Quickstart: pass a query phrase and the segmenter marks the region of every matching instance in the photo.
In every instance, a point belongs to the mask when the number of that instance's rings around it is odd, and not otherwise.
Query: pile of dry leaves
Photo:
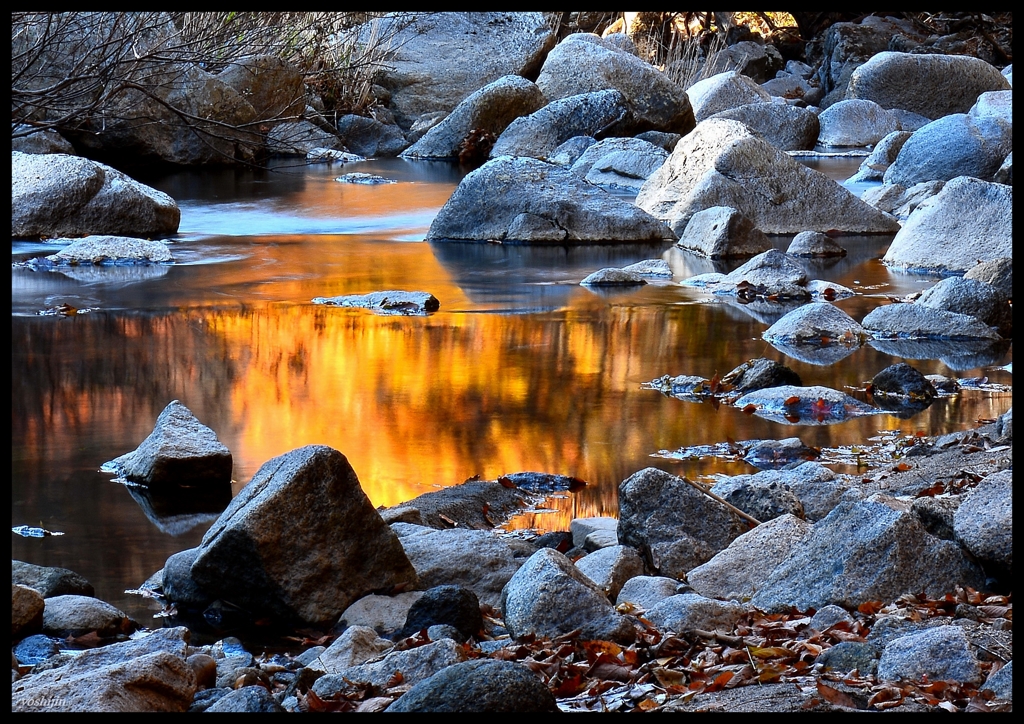
[[[960,589],[937,600],[908,594],[890,604],[870,603],[859,606],[853,622],[842,621],[820,632],[809,628],[812,611],[769,614],[752,611],[729,632],[692,630],[683,634],[661,633],[643,619],[642,611],[628,609],[647,627],[635,644],[626,647],[609,641],[581,640],[575,632],[552,639],[522,638],[488,655],[492,658],[522,663],[542,677],[564,711],[660,711],[705,694],[740,687],[790,682],[807,695],[806,708],[813,708],[823,701],[852,709],[886,710],[911,702],[950,711],[1008,711],[1011,704],[994,699],[991,691],[955,681],[882,682],[859,672],[822,671],[814,662],[823,651],[843,641],[865,642],[878,616],[894,616],[916,622],[938,617],[952,618],[959,607],[967,606],[981,625],[1012,619],[1011,596],[985,596],[971,589]],[[387,687],[352,686],[330,701],[319,698],[310,690],[297,695],[304,711],[380,711],[409,688],[398,674]],[[981,665],[987,677],[1013,657],[1011,651],[993,651]],[[402,649],[430,643],[424,631],[399,643]],[[488,657],[475,646],[464,645],[466,658]]]

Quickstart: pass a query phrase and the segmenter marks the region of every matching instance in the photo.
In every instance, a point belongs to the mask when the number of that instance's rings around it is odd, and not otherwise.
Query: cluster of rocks
[[[90,584],[70,571],[13,562],[13,705],[15,711],[300,711],[311,691],[320,701],[335,701],[357,685],[391,693],[376,700],[390,711],[555,711],[555,697],[533,671],[506,658],[519,640],[573,636],[631,645],[651,626],[662,632],[729,631],[747,612],[807,611],[849,621],[861,605],[893,601],[909,592],[935,598],[959,589],[1008,591],[1012,577],[1012,416],[1008,412],[995,425],[939,439],[910,465],[869,477],[838,475],[814,461],[724,480],[709,488],[653,467],[640,470],[619,484],[617,518],[577,518],[568,531],[530,538],[494,530],[493,523],[538,501],[534,490],[579,486],[575,479],[526,472],[493,481],[472,481],[387,509],[373,509],[344,455],[324,445],[302,447],[266,462],[210,528],[199,547],[175,554],[143,587],[177,609],[166,628],[146,633],[124,613],[94,597]],[[880,681],[951,680],[992,688],[1003,699],[1013,695],[1005,682],[986,683],[982,637],[1009,635],[1009,619],[965,610],[961,617],[920,621],[880,619],[848,668],[873,673]],[[151,437],[112,466],[133,480],[188,477],[194,486],[214,477],[223,454],[212,435],[176,401],[161,416]],[[337,632],[333,642],[258,661],[236,638],[192,646],[190,613],[216,625],[228,607],[248,622]],[[977,476],[977,485],[926,493],[959,470]],[[70,654],[65,636],[97,647]],[[842,667],[838,653],[827,651],[830,668]],[[465,686],[476,692],[466,704]]]

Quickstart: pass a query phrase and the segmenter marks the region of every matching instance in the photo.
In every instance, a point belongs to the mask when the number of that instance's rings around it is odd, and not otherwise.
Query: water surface
[[[174,196],[183,211],[179,234],[171,242],[175,265],[141,268],[76,269],[65,272],[12,271],[12,526],[33,525],[65,534],[35,539],[13,536],[14,559],[75,570],[95,584],[97,594],[150,625],[157,605],[123,592],[144,583],[171,554],[196,545],[225,502],[216,493],[191,500],[160,500],[112,481],[99,465],[139,446],[168,402],[179,399],[232,450],[234,495],[268,459],[307,444],[327,444],[345,453],[372,503],[386,507],[478,475],[486,479],[524,470],[574,475],[590,483],[579,493],[548,501],[549,513],[529,515],[513,525],[565,530],[573,516],[615,515],[618,483],[648,465],[693,477],[756,472],[746,463],[709,458],[679,462],[657,455],[693,445],[796,436],[817,447],[859,444],[878,434],[936,434],[964,429],[1010,408],[1010,393],[968,390],[907,419],[882,414],[833,425],[801,426],[771,422],[726,406],[684,402],[641,387],[661,375],[722,375],[748,359],[765,356],[791,366],[807,384],[854,391],[887,365],[905,359],[866,345],[828,366],[788,357],[761,339],[761,333],[785,311],[738,303],[677,284],[684,277],[717,269],[709,261],[660,246],[537,247],[423,242],[429,223],[464,173],[450,164],[389,160],[341,166],[281,167],[274,171],[201,170],[143,179]],[[809,275],[855,288],[860,295],[836,303],[858,321],[877,304],[930,286],[936,279],[892,273],[880,261],[890,237],[839,238],[850,253],[843,259],[808,262]],[[441,301],[440,311],[423,317],[396,317],[311,304],[311,298],[385,290],[429,291]],[[591,271],[665,255],[675,272],[673,279],[609,293],[578,286]],[[924,373],[1011,383],[1008,373],[990,368],[1011,361],[1010,352],[965,361],[953,347],[948,354],[907,360]],[[355,171],[379,174],[398,182],[376,186],[338,183],[336,176]],[[813,162],[838,181],[852,175],[861,159]],[[50,245],[15,241],[14,261],[54,251]],[[40,315],[62,304],[89,311],[74,316]],[[780,236],[772,242],[784,250],[791,239]]]

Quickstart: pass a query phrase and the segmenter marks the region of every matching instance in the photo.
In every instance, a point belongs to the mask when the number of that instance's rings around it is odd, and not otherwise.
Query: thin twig
[[[705,489],[698,484],[682,476],[681,479],[704,494],[724,505],[734,512],[755,525],[761,525],[761,522],[751,516],[723,499],[719,496]]]

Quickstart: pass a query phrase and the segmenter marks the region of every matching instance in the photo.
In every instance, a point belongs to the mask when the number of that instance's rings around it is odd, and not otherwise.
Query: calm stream
[[[99,466],[139,446],[168,402],[180,399],[233,452],[235,494],[268,459],[309,443],[330,445],[346,455],[374,506],[390,506],[477,475],[489,480],[511,472],[536,471],[574,475],[590,483],[580,492],[548,500],[548,511],[524,516],[511,525],[546,530],[566,529],[573,516],[616,515],[618,483],[646,466],[693,478],[757,472],[744,462],[710,456],[679,461],[663,455],[694,445],[798,436],[808,445],[826,448],[863,444],[883,430],[900,435],[947,433],[1002,414],[1013,402],[1010,391],[969,389],[907,419],[880,414],[831,425],[780,425],[728,406],[680,401],[641,386],[663,375],[723,375],[748,359],[765,356],[791,366],[807,385],[823,385],[851,393],[893,362],[904,361],[865,345],[828,367],[790,358],[763,341],[760,334],[779,316],[678,285],[682,278],[716,269],[709,263],[672,250],[673,279],[609,293],[578,286],[594,270],[661,256],[667,248],[650,246],[538,247],[423,243],[427,227],[463,175],[450,164],[389,160],[342,166],[282,166],[273,171],[200,170],[140,179],[172,195],[182,208],[180,231],[173,242],[174,266],[12,272],[12,526],[38,526],[64,535],[38,538],[13,537],[13,559],[75,570],[94,584],[97,594],[150,627],[159,605],[131,594],[174,553],[197,545],[226,500],[162,501],[113,481]],[[850,253],[840,260],[807,261],[810,277],[834,281],[862,293],[836,303],[858,321],[887,295],[902,296],[929,287],[936,279],[891,273],[879,260],[892,237],[838,238]],[[442,306],[430,316],[402,317],[311,304],[311,298],[390,289],[430,291]],[[950,357],[906,360],[923,372],[1011,384],[1008,352],[963,370]],[[818,161],[814,167],[841,181],[854,173],[861,158]],[[379,174],[398,183],[377,185],[339,183],[337,176],[357,171]],[[56,251],[43,243],[13,242],[14,261]],[[87,312],[69,316],[39,314],[63,303]],[[783,251],[791,238],[772,240]]]

